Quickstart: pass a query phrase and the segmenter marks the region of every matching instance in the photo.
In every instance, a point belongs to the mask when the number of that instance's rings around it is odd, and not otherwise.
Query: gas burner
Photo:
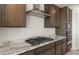
[[[31,38],[27,40],[24,41],[27,42],[33,45],[36,45],[47,42],[54,40],[52,38],[44,37],[37,37],[35,38]]]

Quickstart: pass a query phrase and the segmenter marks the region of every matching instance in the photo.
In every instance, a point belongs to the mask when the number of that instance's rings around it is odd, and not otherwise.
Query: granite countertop
[[[53,38],[55,40],[47,42],[39,44],[40,45],[36,45],[34,46],[28,43],[27,43],[24,41],[20,42],[22,41],[16,43],[12,42],[11,45],[3,47],[0,48],[0,55],[17,55],[24,52],[34,49],[47,44],[60,40],[65,38],[67,37],[61,36],[55,36],[57,37]]]

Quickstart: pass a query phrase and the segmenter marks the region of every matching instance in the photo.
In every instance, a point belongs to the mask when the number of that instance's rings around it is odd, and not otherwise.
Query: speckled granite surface
[[[40,45],[32,46],[31,44],[24,42],[26,41],[15,42],[17,43],[13,42],[10,42],[10,44],[6,46],[2,47],[0,47],[0,55],[17,55],[26,51],[28,51],[39,47],[53,42],[66,38],[66,37],[61,36],[57,36],[53,38],[55,40],[47,42],[39,44]]]

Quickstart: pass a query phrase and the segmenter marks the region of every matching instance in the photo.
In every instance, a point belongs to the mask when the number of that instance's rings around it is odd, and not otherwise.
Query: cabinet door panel
[[[52,47],[47,50],[39,54],[40,55],[55,55],[55,47]]]
[[[62,53],[62,51],[61,44],[57,45],[56,46],[56,55],[61,55]]]
[[[56,25],[56,21],[55,23],[56,19],[56,8],[53,4],[51,7],[50,14],[50,21],[51,27],[55,27]]]
[[[5,23],[4,21],[6,27],[7,26],[25,26],[26,24],[26,5],[25,4],[21,5],[23,4],[6,4],[5,7]]]
[[[0,3],[0,27],[2,23],[2,5]]]
[[[60,40],[56,42],[56,55],[61,55],[62,53],[62,41]]]
[[[66,52],[66,39],[61,40],[63,41],[62,44],[62,54],[65,54]]]
[[[56,6],[56,27],[60,27],[60,20],[61,22],[60,17],[60,8]]]
[[[52,28],[56,26],[55,19],[56,21],[56,10],[55,5],[49,4],[45,4],[45,12],[49,14],[50,16],[49,17],[45,17],[45,27],[50,28]]]
[[[60,8],[58,6],[51,4],[45,4],[45,12],[49,14],[50,16],[49,17],[45,17],[45,27],[51,28],[55,27],[59,27],[60,25]]]
[[[55,43],[52,43],[45,45],[36,49],[36,54],[38,54],[46,50],[47,50],[52,47],[55,46]]]
[[[5,14],[5,8],[4,10],[5,6],[4,4],[0,4],[0,26],[2,27],[4,24],[5,16],[4,18]]]
[[[44,20],[45,18],[44,25],[46,28],[52,27],[51,26],[50,20],[51,21],[50,17],[45,17]],[[48,4],[43,5],[46,6],[44,8],[46,13],[48,13],[51,17],[50,12],[51,6],[52,5]]]

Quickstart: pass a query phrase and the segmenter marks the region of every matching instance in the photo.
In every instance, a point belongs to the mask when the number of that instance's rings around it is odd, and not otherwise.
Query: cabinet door
[[[56,6],[56,27],[60,27],[60,20],[61,22],[60,17],[60,8]]]
[[[2,23],[2,5],[0,3],[0,27]]]
[[[56,21],[56,10],[55,5],[47,4],[45,4],[45,12],[47,12],[50,16],[49,17],[45,17],[45,27],[50,28],[52,28],[56,26],[55,19]]]
[[[49,14],[50,16],[49,17],[45,17],[45,27],[49,27],[50,28],[55,27],[59,27],[60,25],[60,8],[55,5],[51,4],[46,4],[45,7],[45,12]]]
[[[61,41],[57,41],[56,44],[56,55],[61,55],[62,53],[62,45]]]
[[[5,14],[4,11],[5,11],[4,7],[5,9],[5,5],[4,4],[0,4],[0,24],[1,28],[4,24],[5,17],[4,19]]]
[[[5,21],[4,22],[5,26],[14,27],[20,27],[18,26],[22,27],[20,26],[25,27],[26,25],[26,5],[24,4],[6,4],[5,7]]]
[[[49,49],[50,49],[50,48],[55,46],[55,45],[54,41],[53,43],[48,44],[41,47],[35,49],[37,55],[38,54],[39,54]]]
[[[40,55],[55,55],[55,47],[53,47],[49,48],[49,49],[44,51],[39,54]]]
[[[56,27],[56,6],[54,5],[51,6],[50,15],[50,21],[51,27]]]
[[[66,22],[67,18],[67,14],[66,16],[67,12],[66,14],[66,8],[64,7],[62,8],[61,9],[61,22],[59,23],[61,23],[60,27],[56,28],[56,33],[57,35],[66,36],[66,28],[67,30],[66,25],[67,20]]]
[[[45,28],[49,28],[51,26],[50,21],[50,17],[44,17],[44,26]],[[50,16],[50,4],[45,4],[44,6],[45,12],[49,14]]]
[[[66,45],[66,39],[63,39],[62,42],[62,54],[66,54],[66,47],[67,43]]]

